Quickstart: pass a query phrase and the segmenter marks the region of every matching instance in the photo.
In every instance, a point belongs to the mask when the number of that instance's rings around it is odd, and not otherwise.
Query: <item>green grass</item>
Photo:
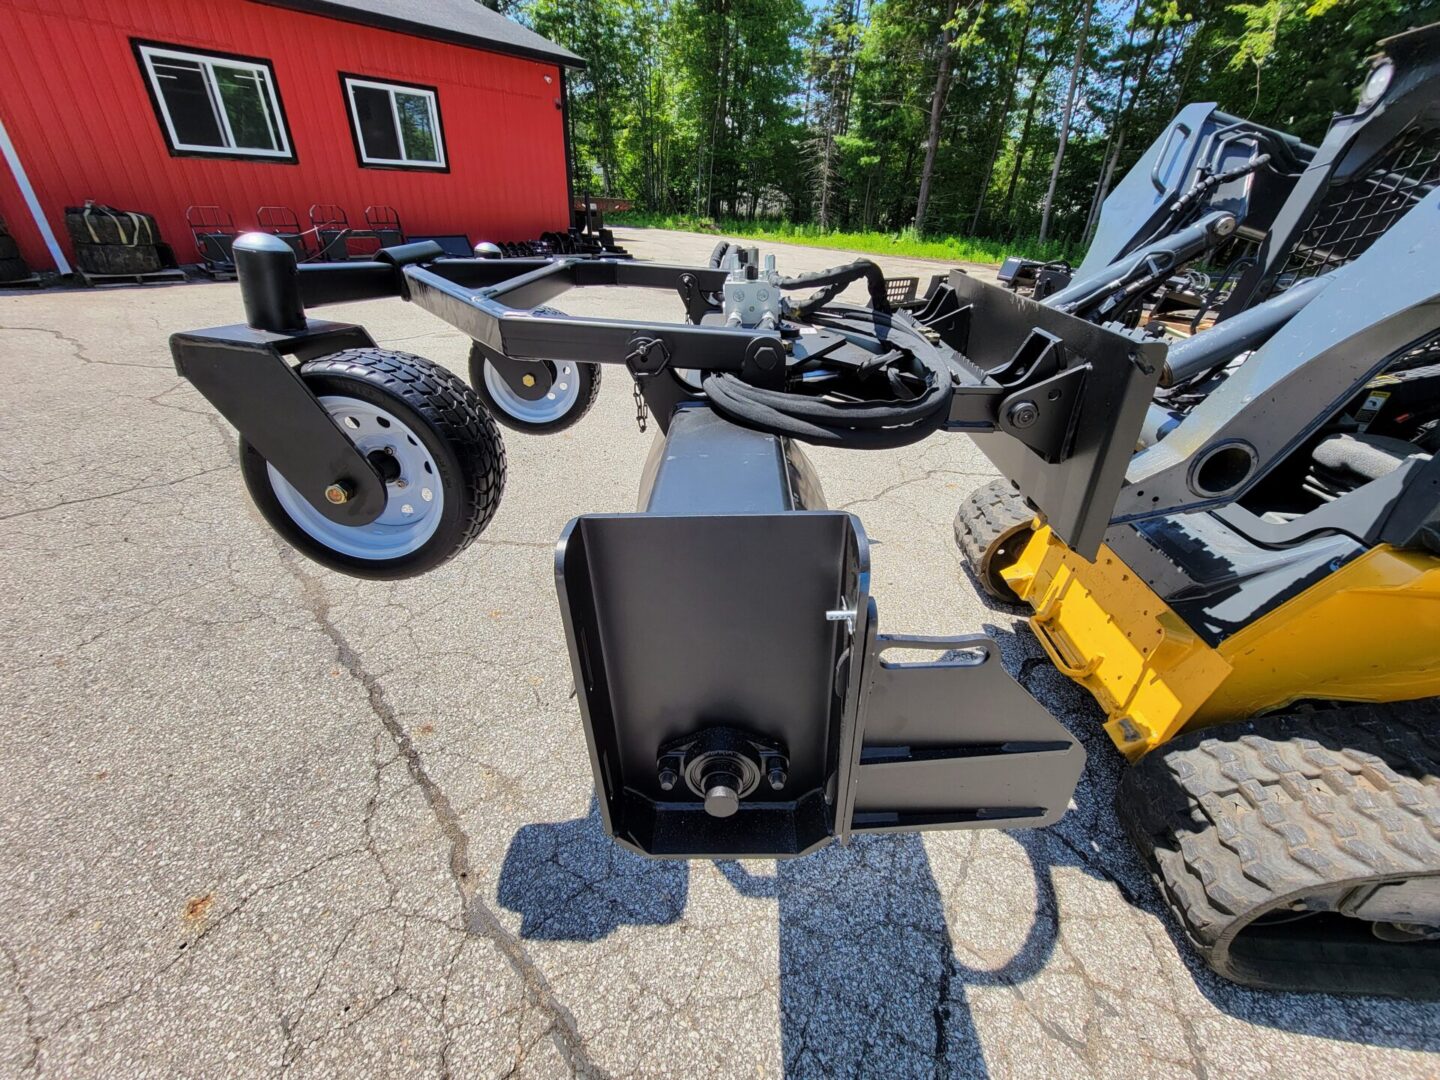
[[[638,211],[607,214],[607,225],[651,227],[711,233],[717,236],[763,240],[808,246],[846,249],[862,253],[997,265],[1008,255],[1015,254],[1034,259],[1076,259],[1079,253],[1069,244],[1052,240],[1042,244],[1032,238],[1009,241],[965,236],[918,236],[911,228],[898,233],[823,231],[814,225],[775,221],[713,220],[692,215],[662,214]]]

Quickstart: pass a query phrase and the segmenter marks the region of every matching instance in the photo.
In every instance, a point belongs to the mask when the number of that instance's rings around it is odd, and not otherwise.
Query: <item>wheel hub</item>
[[[530,400],[518,393],[490,363],[483,364],[483,377],[486,390],[494,402],[509,416],[524,423],[545,424],[558,420],[570,412],[579,402],[581,387],[577,365],[572,362],[546,363],[552,370],[552,383],[545,395]]]
[[[436,532],[443,512],[444,498],[436,461],[415,432],[396,415],[372,403],[345,395],[325,395],[318,400],[386,483],[386,509],[373,521],[363,526],[348,526],[331,521],[314,508],[272,465],[267,470],[277,500],[298,526],[316,540],[338,552],[356,558],[378,561],[402,557],[420,548]]]

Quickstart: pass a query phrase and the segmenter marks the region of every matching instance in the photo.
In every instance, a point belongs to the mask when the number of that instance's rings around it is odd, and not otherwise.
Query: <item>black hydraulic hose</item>
[[[730,374],[706,376],[703,385],[712,408],[724,418],[737,425],[813,444],[851,449],[893,449],[919,442],[939,429],[948,414],[948,388],[942,400],[911,422],[882,427],[857,424],[859,414],[844,409],[864,409],[869,406],[829,405],[838,412],[827,420],[810,421],[796,415],[795,402],[809,399],[780,392],[760,391]],[[905,407],[892,407],[898,416],[920,411],[912,404]],[[767,400],[763,394],[775,395]]]
[[[849,264],[811,273],[781,278],[778,285],[783,289],[820,288],[818,292],[793,308],[796,314],[805,317],[826,305],[848,285],[862,278],[866,279],[872,308],[880,313],[892,310],[888,300],[883,271],[868,259],[858,259]],[[720,268],[733,250],[741,250],[741,246],[722,239],[713,249],[709,261],[710,268]]]
[[[818,287],[820,291],[797,306],[796,311],[803,317],[821,308],[852,282],[862,279],[866,280],[872,309],[885,314],[892,310],[887,295],[883,271],[869,259],[857,259],[852,263],[816,272],[781,278],[779,284],[783,290]]]
[[[1113,320],[1119,316],[1119,309],[1166,276],[1231,235],[1235,226],[1235,216],[1223,211],[1213,211],[1191,225],[1135,251],[1118,261],[1046,298],[1044,304],[1061,311],[1094,321],[1097,314]]]
[[[889,329],[888,343],[900,345],[924,371],[926,387],[914,400],[866,402],[827,401],[820,398],[752,386],[730,373],[713,373],[705,377],[703,385],[712,408],[727,420],[745,427],[814,444],[852,449],[889,449],[911,445],[936,432],[948,417],[953,385],[949,368],[930,342],[883,314],[865,313],[875,325]],[[892,362],[886,356],[876,367]]]
[[[1140,246],[1145,246],[1155,242],[1183,220],[1190,210],[1215,188],[1256,171],[1271,161],[1270,154],[1259,155],[1236,167],[1221,173],[1212,174],[1197,181],[1171,205],[1166,217],[1153,233]]]

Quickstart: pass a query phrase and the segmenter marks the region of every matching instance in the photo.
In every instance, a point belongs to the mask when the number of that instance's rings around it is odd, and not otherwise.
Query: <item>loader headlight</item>
[[[1360,111],[1364,111],[1374,106],[1383,96],[1391,84],[1395,70],[1393,61],[1386,58],[1378,62],[1369,75],[1363,88],[1359,104]]]

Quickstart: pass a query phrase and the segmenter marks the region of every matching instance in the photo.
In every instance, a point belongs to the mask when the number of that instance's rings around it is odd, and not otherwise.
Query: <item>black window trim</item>
[[[361,169],[420,172],[430,174],[448,174],[451,170],[451,159],[445,132],[439,91],[437,86],[415,83],[384,76],[377,76],[342,70],[338,73],[344,111],[358,165]],[[351,80],[391,88],[426,92],[432,96],[439,148],[443,161],[439,164],[367,161],[350,90]]]
[[[272,61],[266,58],[228,52],[202,46],[131,37],[130,42],[140,78],[151,104],[156,122],[170,156],[207,159],[230,160],[286,165],[298,165],[299,159],[284,102]],[[227,148],[205,150],[176,147],[158,90],[153,81],[143,47],[194,55],[206,59],[235,61],[266,69],[288,154],[263,153]]]

